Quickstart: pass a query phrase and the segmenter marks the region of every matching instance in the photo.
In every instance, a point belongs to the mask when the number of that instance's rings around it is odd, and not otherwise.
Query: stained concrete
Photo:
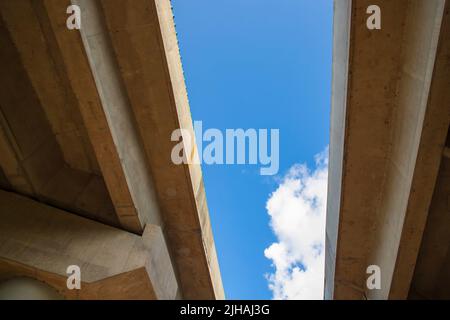
[[[1,53],[12,62],[4,66],[3,84],[11,90],[2,91],[0,106],[7,113],[6,120],[0,117],[1,183],[3,188],[78,215],[143,236],[150,225],[157,225],[165,239],[177,286],[177,298],[200,299],[224,298],[224,294],[209,216],[200,165],[174,165],[170,158],[173,142],[169,139],[173,130],[181,128],[192,131],[192,122],[183,75],[170,1],[165,0],[102,1],[36,0],[24,0],[19,2],[0,1],[1,42],[6,44]],[[66,9],[71,3],[81,5],[82,29],[78,31],[66,29]],[[3,261],[4,271],[27,270],[28,264],[12,263]],[[119,281],[133,281],[142,275],[124,273],[107,283],[111,285]],[[22,115],[15,110],[22,105],[28,120],[21,124]],[[149,272],[160,267],[162,262],[156,262]],[[12,83],[8,83],[7,77],[20,80]],[[96,297],[98,286],[90,291]],[[26,17],[26,24],[22,25],[19,20]],[[22,88],[22,95],[18,94],[16,87]],[[26,157],[21,156],[24,149]]]
[[[178,286],[166,243],[160,227],[148,224],[142,236],[143,237],[84,218],[60,210],[12,193],[0,191],[0,261],[0,279],[7,279],[23,275],[31,276],[40,272],[39,279],[56,288],[64,297],[84,299],[97,298],[107,298],[126,299],[130,298],[147,299],[175,299],[178,290]],[[81,271],[82,290],[70,291],[64,284],[68,276],[66,272],[69,265],[78,265]],[[19,267],[11,268],[12,264]],[[30,269],[37,271],[25,272]],[[21,266],[27,266],[23,271]],[[111,279],[116,279],[110,284]]]
[[[368,30],[366,26],[366,8],[372,3],[368,1],[359,1],[347,2],[335,1],[335,23],[343,23],[335,27],[332,122],[331,126],[329,200],[327,211],[326,274],[326,299],[407,299],[442,155],[450,117],[449,112],[450,98],[449,93],[448,43],[449,1],[429,1],[401,0],[381,2],[382,30]],[[381,290],[368,290],[366,286],[366,268],[372,264],[380,266],[382,283]],[[350,30],[343,24],[351,18]],[[348,56],[345,47],[349,43]]]

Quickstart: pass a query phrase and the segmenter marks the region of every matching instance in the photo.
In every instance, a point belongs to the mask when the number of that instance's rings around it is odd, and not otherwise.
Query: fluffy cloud
[[[267,276],[269,287],[272,291],[274,299],[323,299],[324,273],[324,253],[328,163],[328,147],[323,152],[315,156],[316,168],[312,171],[305,165],[294,165],[282,180],[277,190],[271,194],[267,202],[266,208],[271,218],[271,226],[277,238],[277,242],[270,245],[264,253],[267,258],[272,260],[275,271]]]

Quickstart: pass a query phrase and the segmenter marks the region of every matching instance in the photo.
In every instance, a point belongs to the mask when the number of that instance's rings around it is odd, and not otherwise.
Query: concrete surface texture
[[[171,160],[171,132],[181,128],[194,133],[171,8],[169,0],[28,0],[16,1],[0,0],[0,171],[0,291],[12,286],[23,292],[21,281],[36,289],[36,296],[72,299],[223,299],[224,295],[200,166],[195,164],[174,165]],[[381,30],[368,30],[366,23],[371,0],[335,0],[332,101],[326,239],[325,299],[387,299],[450,298],[450,188],[450,136],[450,0],[412,0],[378,1],[381,11]],[[68,265],[81,266],[83,290],[69,290],[66,284]],[[73,3],[81,8],[82,26],[81,30],[68,30],[66,8]],[[381,271],[381,288],[374,290],[367,287],[367,266],[378,265]]]
[[[4,220],[0,225],[5,230],[1,237],[0,248],[3,269],[9,277],[19,274],[39,274],[40,279],[56,287],[65,298],[153,298],[222,299],[224,294],[209,217],[200,165],[173,165],[169,154],[173,146],[169,136],[173,130],[180,128],[192,131],[192,124],[170,4],[169,0],[97,1],[42,0],[6,1],[0,3],[0,86],[0,188],[8,192],[2,195],[2,215],[18,217],[21,202],[36,212],[28,212],[35,226],[17,219]],[[62,258],[55,264],[45,263],[46,259],[57,259],[57,252],[64,257],[72,256],[88,270],[84,272],[88,293],[77,296],[63,289],[64,273],[62,267],[66,262]],[[95,245],[86,240],[95,235],[77,229],[78,222],[89,225],[93,234],[108,226],[102,246],[111,247],[107,254],[95,256]],[[26,257],[13,255],[5,248],[30,241],[21,238],[33,234],[45,254],[41,255],[28,247]],[[79,31],[66,28],[66,8],[74,3],[81,8],[82,27]],[[71,246],[45,248],[54,243],[41,234],[46,227],[55,238],[70,239]],[[137,295],[125,288],[132,288],[138,279],[147,279]],[[140,243],[140,249],[128,257],[127,243]],[[140,261],[132,269],[124,268],[130,260]],[[56,226],[58,218],[73,222]],[[120,282],[125,289],[119,292],[114,287]],[[151,237],[155,243],[147,244],[147,237]],[[55,209],[58,213],[47,217]],[[102,267],[93,271],[93,265]]]
[[[422,241],[423,234],[431,233],[433,209],[446,197],[437,195],[444,190],[438,186],[445,177],[445,149],[450,117],[450,38],[449,1],[423,1],[417,0],[381,1],[382,23],[381,30],[370,30],[366,27],[367,9],[371,1],[335,1],[335,19],[332,114],[331,126],[329,199],[327,212],[326,299],[407,299],[412,288],[421,295],[422,287],[416,285],[417,274],[413,277],[416,265],[422,269],[421,264],[444,270],[444,259],[423,261],[424,256],[440,254]],[[366,285],[367,268],[371,265],[379,266],[381,271],[381,289],[370,290]],[[443,205],[438,214],[442,220],[449,214],[448,205]],[[435,283],[439,288],[448,287],[448,282]],[[447,248],[450,243],[443,238],[442,248]],[[433,294],[429,292],[422,295],[432,299]]]

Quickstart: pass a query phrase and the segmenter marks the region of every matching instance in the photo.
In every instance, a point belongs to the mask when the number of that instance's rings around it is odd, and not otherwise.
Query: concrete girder
[[[166,243],[160,227],[148,223],[142,236],[135,235],[43,204],[25,197],[0,190],[0,214],[2,223],[0,225],[0,281],[18,277],[31,277],[44,282],[54,288],[66,299],[176,299],[178,292],[178,286]],[[68,276],[67,267],[71,265],[79,266],[81,273],[81,290],[69,289],[66,284]]]
[[[346,299],[403,299],[407,298],[437,176],[449,123],[449,73],[448,56],[450,52],[448,1],[383,1],[379,3],[382,14],[382,30],[370,30],[366,27],[367,9],[371,1],[335,1],[335,24],[333,70],[333,85],[327,225],[325,298]],[[379,265],[382,273],[382,290],[368,290],[366,286],[366,270],[369,265]]]

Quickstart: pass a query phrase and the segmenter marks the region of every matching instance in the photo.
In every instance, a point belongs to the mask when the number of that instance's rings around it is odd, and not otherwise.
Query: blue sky
[[[259,165],[202,165],[208,203],[225,292],[228,299],[269,299],[273,297],[265,275],[274,271],[271,260],[265,257],[264,250],[278,240],[270,224],[270,218],[266,205],[271,194],[279,188],[284,175],[296,164],[306,163],[310,168],[315,168],[314,156],[324,150],[329,141],[329,124],[331,81],[332,35],[332,0],[172,0],[176,26],[193,120],[202,120],[204,129],[217,128],[224,131],[228,128],[280,128],[280,175],[271,177],[259,175]]]

